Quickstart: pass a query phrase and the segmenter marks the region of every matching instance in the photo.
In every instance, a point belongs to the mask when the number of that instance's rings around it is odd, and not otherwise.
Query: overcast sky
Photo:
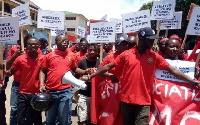
[[[74,12],[75,13],[82,14],[88,19],[96,19],[96,20],[100,19],[105,15],[107,14],[107,20],[109,20],[111,18],[121,18],[121,14],[123,14],[138,11],[143,4],[153,0],[30,0],[42,9],[45,10],[64,11]]]

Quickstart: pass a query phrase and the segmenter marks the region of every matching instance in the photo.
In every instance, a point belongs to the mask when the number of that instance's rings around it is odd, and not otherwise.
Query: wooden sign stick
[[[159,20],[159,24],[156,36],[159,36],[160,32],[161,22],[161,20]],[[154,42],[154,47],[157,47],[157,43],[158,39],[155,39]]]
[[[103,59],[103,43],[101,43],[100,50],[100,65]]]
[[[0,63],[3,64],[3,42],[0,42]],[[4,0],[2,0],[2,17],[4,17]],[[1,81],[3,81],[3,70],[1,70],[0,73],[1,77]]]
[[[50,53],[52,41],[51,31],[50,29],[49,36],[49,40],[48,49]]]
[[[21,26],[21,51],[24,51],[24,34],[23,29],[24,31],[24,26]]]
[[[168,29],[166,29],[165,32],[165,36],[167,39],[168,35]]]

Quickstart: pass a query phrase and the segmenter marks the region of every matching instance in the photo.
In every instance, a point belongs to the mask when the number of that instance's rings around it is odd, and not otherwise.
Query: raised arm
[[[177,77],[178,78],[187,82],[198,87],[199,89],[200,87],[200,83],[196,80],[192,79],[188,76],[186,75],[182,72],[176,68],[172,66],[169,66],[166,70],[170,73]]]

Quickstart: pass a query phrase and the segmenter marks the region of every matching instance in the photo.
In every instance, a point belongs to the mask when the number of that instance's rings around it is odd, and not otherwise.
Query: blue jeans
[[[10,114],[10,125],[17,125],[17,102],[18,90],[20,83],[18,82],[13,81],[11,90],[10,105],[11,109]]]
[[[46,111],[46,119],[47,125],[57,125],[55,124],[62,125],[71,125],[71,114],[72,114],[71,110],[72,102],[73,92],[72,88],[67,88],[69,89],[60,90],[58,91],[48,90],[51,95],[52,95],[53,99],[52,105],[51,108]]]

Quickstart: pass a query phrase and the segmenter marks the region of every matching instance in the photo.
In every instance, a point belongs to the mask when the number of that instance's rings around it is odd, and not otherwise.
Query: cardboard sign
[[[84,27],[78,26],[77,29],[77,35],[82,36],[80,37],[85,37],[85,32],[86,32]]]
[[[182,11],[180,12],[175,12],[174,14],[174,18],[173,19],[165,20],[161,20],[161,23],[160,30],[173,29],[181,29],[182,15]],[[159,22],[158,20],[157,23],[157,29],[158,31]]]
[[[112,18],[111,17],[110,22],[115,22],[116,24],[116,33],[122,33],[122,19],[118,19]]]
[[[149,125],[199,125],[200,123],[200,93],[198,89],[192,86],[188,83],[183,83],[158,79],[155,79],[155,82],[153,86],[153,93],[151,111],[149,121]]]
[[[150,11],[148,10],[144,10],[140,11],[131,13],[123,14],[122,17],[124,32],[124,33],[128,33],[137,31],[142,28],[147,27],[151,27],[150,20]]]
[[[9,18],[0,18],[0,41],[4,42],[9,41],[15,41],[19,39],[19,18],[17,17],[11,17]]]
[[[65,13],[60,11],[53,11],[43,10],[39,10],[38,13],[38,23],[37,28],[43,28],[55,30],[64,30],[65,24]]]
[[[101,23],[91,23],[90,26],[90,43],[101,43],[106,42],[104,43],[113,42],[115,41],[115,28],[116,26],[114,22],[103,22]]]
[[[30,12],[29,7],[29,3],[24,3],[26,4],[21,4],[21,5],[17,7],[12,9],[12,17],[19,17],[19,26],[30,25],[31,25]]]
[[[151,20],[162,20],[169,19],[173,19],[174,15],[175,5],[175,0],[166,0],[162,1],[155,1],[154,0],[152,9],[151,14]]]
[[[194,78],[195,62],[184,61],[178,60],[170,60],[166,59],[167,62],[171,65],[177,68],[185,74],[192,78]],[[159,79],[174,81],[183,82],[186,82],[177,78],[173,75],[168,72],[169,71],[156,69],[155,77]]]
[[[191,15],[194,7],[199,7],[199,6],[193,3],[191,3],[189,12],[188,13],[187,20],[190,20]]]
[[[191,35],[198,35],[199,37],[200,33],[200,12],[199,14],[200,10],[200,7],[194,7],[190,20],[189,25],[188,23],[188,27],[186,33],[186,34]]]

